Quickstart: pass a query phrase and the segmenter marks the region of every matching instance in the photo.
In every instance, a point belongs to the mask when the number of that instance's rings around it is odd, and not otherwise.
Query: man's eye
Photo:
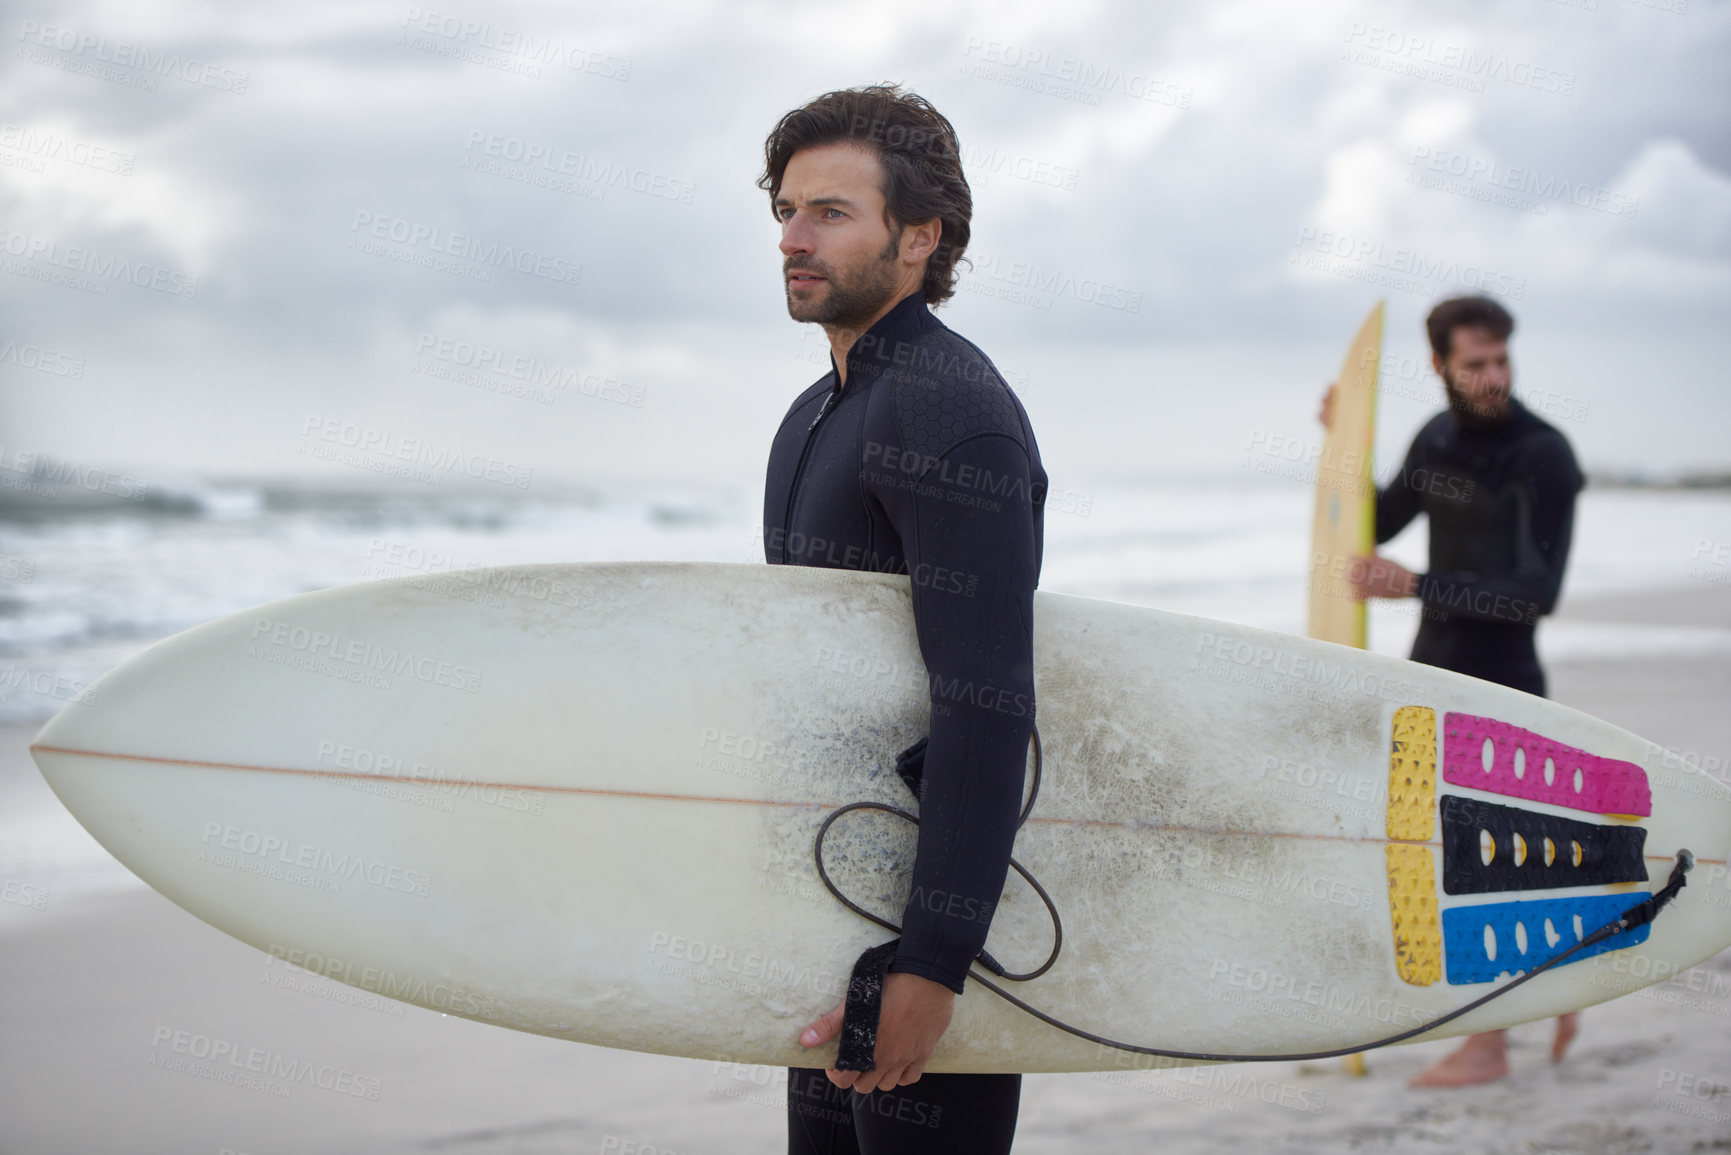
[[[830,208],[825,210],[827,215],[825,216],[844,217],[845,215],[840,209]]]

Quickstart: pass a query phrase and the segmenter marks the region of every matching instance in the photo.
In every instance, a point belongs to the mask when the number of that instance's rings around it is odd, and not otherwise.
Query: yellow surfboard
[[[1356,334],[1337,379],[1331,419],[1317,470],[1310,576],[1308,634],[1314,638],[1360,648],[1367,646],[1367,606],[1351,598],[1348,571],[1352,556],[1374,550],[1375,487],[1372,473],[1376,396],[1385,306],[1379,301]],[[1343,1067],[1352,1075],[1363,1076],[1368,1072],[1362,1054],[1345,1057]]]
[[[1309,589],[1308,636],[1364,649],[1367,643],[1366,605],[1352,598],[1348,568],[1355,554],[1369,554],[1374,548],[1375,486],[1372,473],[1376,391],[1383,333],[1384,304],[1379,301],[1359,329],[1336,381],[1331,424],[1326,435],[1317,469]]]

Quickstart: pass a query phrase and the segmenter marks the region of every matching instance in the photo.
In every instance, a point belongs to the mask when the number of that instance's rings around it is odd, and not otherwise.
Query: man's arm
[[[1399,472],[1386,486],[1378,489],[1376,496],[1374,540],[1379,545],[1391,539],[1407,526],[1422,510],[1422,499],[1419,491],[1410,481],[1422,467],[1421,461],[1420,438],[1415,438],[1408,450]]]
[[[983,946],[1008,869],[1035,710],[1032,662],[1032,603],[1038,564],[1033,524],[1028,454],[1009,436],[990,434],[967,440],[941,457],[917,486],[887,494],[886,508],[902,539],[910,572],[915,624],[930,683],[931,721],[920,804],[921,821],[912,890],[904,915],[902,940],[892,971],[920,975],[960,993],[971,962]]]
[[[916,1082],[948,1024],[954,995],[962,990],[970,963],[982,947],[1007,873],[1034,714],[1032,666],[1032,597],[1038,571],[1029,454],[1017,439],[1000,432],[969,437],[940,455],[928,456],[919,478],[868,488],[899,532],[909,569],[915,624],[930,683],[931,721],[922,783],[917,854],[900,943],[884,987],[874,1070],[862,1074],[830,1072],[831,1081],[863,1092]],[[801,1037],[808,1047],[832,1038],[843,1018],[839,1007]]]

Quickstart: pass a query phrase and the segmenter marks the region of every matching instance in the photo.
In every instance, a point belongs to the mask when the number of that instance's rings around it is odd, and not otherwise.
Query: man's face
[[[1451,334],[1449,354],[1447,360],[1433,357],[1433,364],[1445,384],[1451,408],[1464,424],[1495,424],[1508,415],[1512,376],[1506,340],[1477,327],[1456,327]]]
[[[896,294],[901,273],[899,254],[902,228],[890,229],[885,220],[884,173],[880,159],[868,148],[841,143],[799,150],[788,162],[774,207],[782,222],[781,248],[789,314],[794,320],[862,330]]]

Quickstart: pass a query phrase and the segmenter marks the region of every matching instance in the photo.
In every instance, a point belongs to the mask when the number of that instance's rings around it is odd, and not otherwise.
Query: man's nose
[[[784,255],[790,256],[800,253],[809,253],[813,251],[813,237],[811,227],[802,214],[796,212],[783,223],[782,237],[779,246]]]

